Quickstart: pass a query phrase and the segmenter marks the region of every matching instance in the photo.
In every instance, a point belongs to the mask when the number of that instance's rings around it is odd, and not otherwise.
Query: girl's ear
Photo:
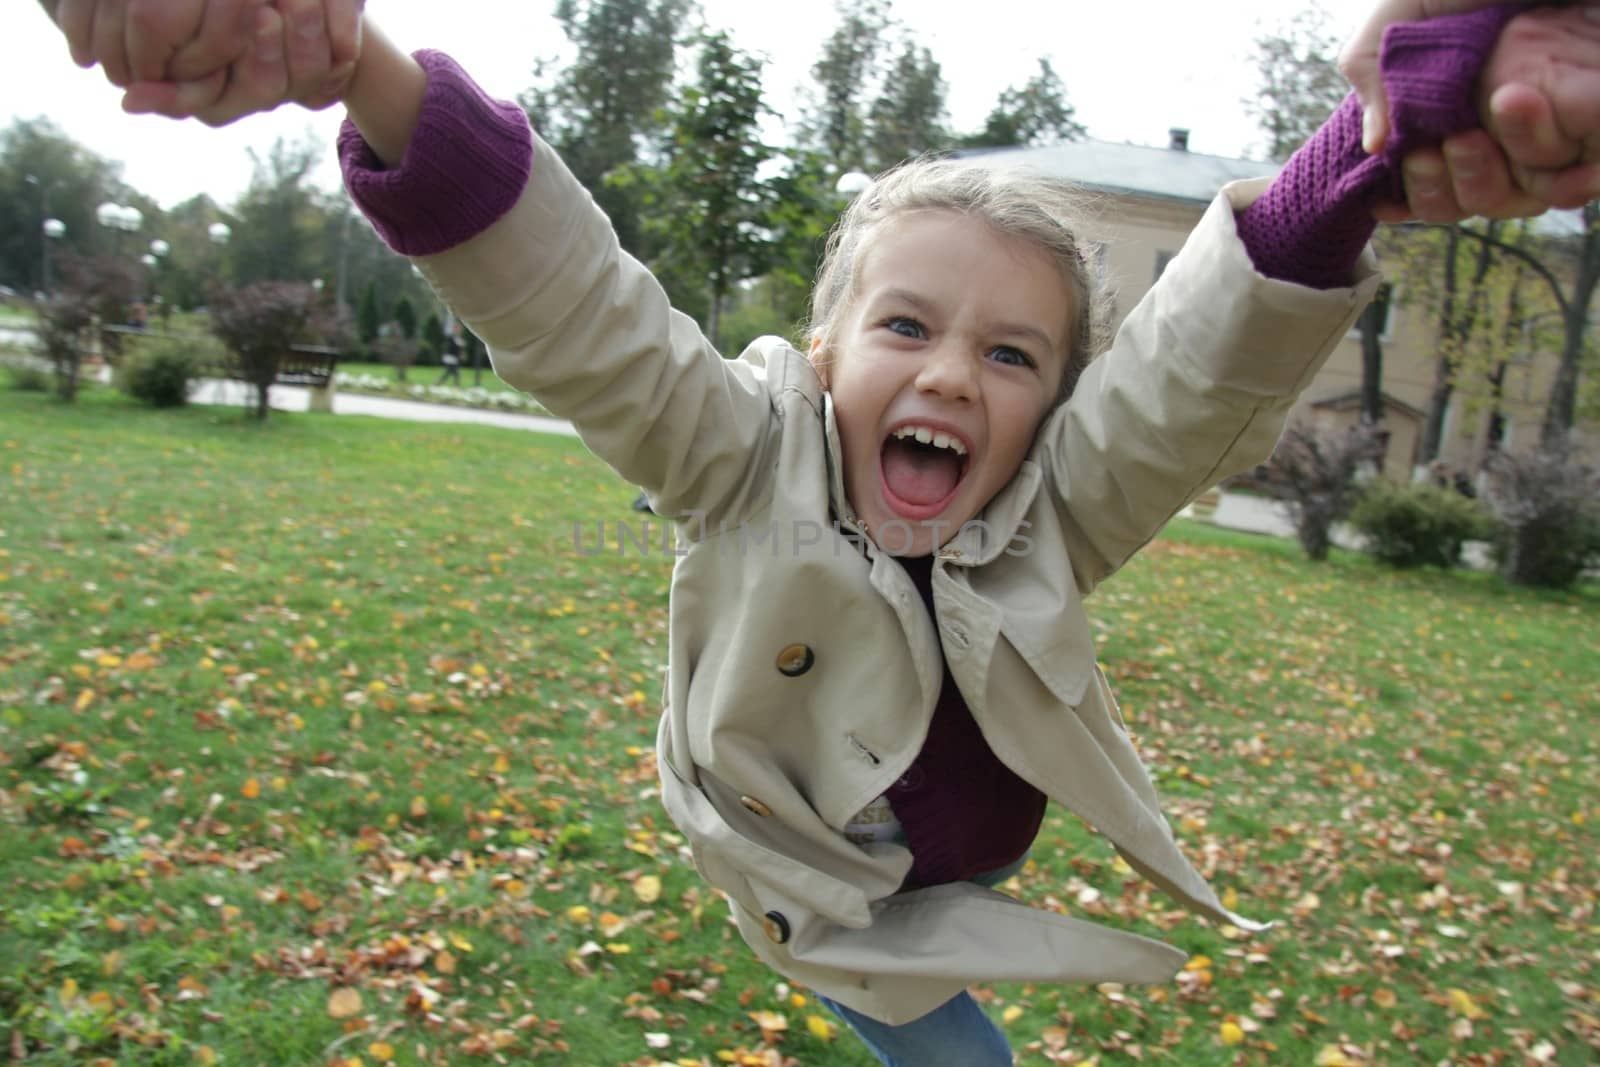
[[[807,355],[819,377],[825,390],[830,388],[829,373],[831,361],[825,351],[823,338],[820,334],[812,336]]]

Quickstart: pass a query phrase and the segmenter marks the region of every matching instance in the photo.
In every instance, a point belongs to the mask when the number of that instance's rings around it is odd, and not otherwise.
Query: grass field
[[[632,520],[632,491],[569,440],[481,428],[278,414],[260,427],[234,410],[147,411],[97,389],[70,410],[41,394],[0,394],[0,1047],[27,1064],[732,1064],[866,1067],[871,1062],[808,997],[754,963],[659,808],[652,751],[670,559],[576,551],[572,522]],[[1007,888],[1038,905],[1170,939],[1195,955],[1179,982],[1156,988],[1002,986],[980,991],[1028,1064],[1592,1064],[1600,1047],[1597,707],[1600,701],[1600,589],[1550,595],[1509,589],[1485,574],[1387,572],[1350,554],[1313,567],[1289,544],[1179,523],[1090,601],[1106,666],[1184,843],[1238,911],[1279,924],[1250,940],[1178,913],[1072,817],[1052,810],[1028,868]]]

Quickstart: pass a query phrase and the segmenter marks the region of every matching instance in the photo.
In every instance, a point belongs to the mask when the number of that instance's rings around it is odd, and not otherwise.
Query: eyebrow
[[[1059,351],[1057,343],[1043,330],[1032,325],[1017,323],[1001,323],[991,328],[993,332],[1003,337],[1012,338],[1026,338],[1034,341],[1047,352],[1052,353]],[[918,294],[909,290],[898,288],[889,288],[878,295],[877,300],[891,300],[904,302],[923,314],[927,314],[935,310],[933,304]]]

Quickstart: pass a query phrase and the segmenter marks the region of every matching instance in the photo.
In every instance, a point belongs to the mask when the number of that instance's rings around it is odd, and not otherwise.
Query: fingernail
[[[1383,120],[1382,112],[1377,105],[1368,105],[1363,109],[1362,124],[1362,143],[1364,150],[1371,154],[1377,154],[1383,148],[1384,132],[1382,128]]]
[[[1443,168],[1431,160],[1425,161],[1412,161],[1403,165],[1407,190],[1414,196],[1431,197],[1438,195],[1444,175]]]
[[[1483,157],[1479,152],[1469,149],[1453,147],[1448,141],[1443,148],[1452,170],[1460,178],[1471,180],[1479,176],[1483,168]]]

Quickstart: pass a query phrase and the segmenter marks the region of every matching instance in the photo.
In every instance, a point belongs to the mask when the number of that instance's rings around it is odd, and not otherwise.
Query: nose
[[[916,377],[916,386],[921,391],[934,393],[946,399],[969,401],[977,398],[979,388],[975,358],[959,344],[951,339],[932,347]]]

